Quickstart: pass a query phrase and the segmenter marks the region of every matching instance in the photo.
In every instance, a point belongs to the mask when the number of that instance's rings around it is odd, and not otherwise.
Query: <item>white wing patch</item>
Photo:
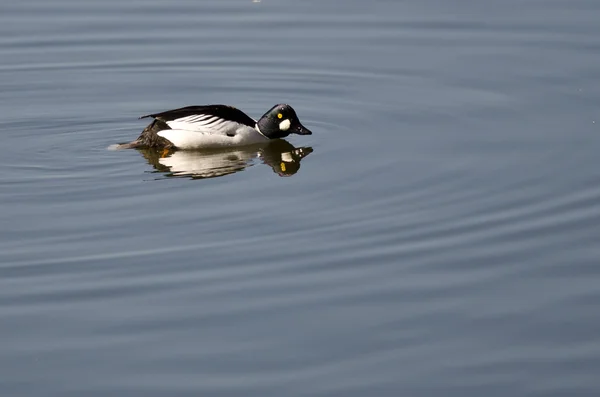
[[[165,122],[173,129],[194,131],[206,133],[230,135],[234,134],[240,124],[236,122],[223,119],[208,115],[193,115]]]

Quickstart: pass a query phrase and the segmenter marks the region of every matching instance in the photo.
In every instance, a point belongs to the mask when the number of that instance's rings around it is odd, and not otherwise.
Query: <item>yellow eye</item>
[[[282,113],[278,113],[277,117],[279,118],[277,119],[281,119],[283,117]]]
[[[282,172],[286,172],[286,166],[284,162],[281,162],[280,164],[280,168]]]

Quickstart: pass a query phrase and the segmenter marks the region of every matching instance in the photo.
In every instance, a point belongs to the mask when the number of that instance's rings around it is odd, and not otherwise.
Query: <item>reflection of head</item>
[[[288,142],[284,140],[277,140],[272,142],[266,147],[262,149],[261,154],[264,163],[269,165],[273,170],[277,174],[284,177],[293,175],[299,170],[301,160],[314,151],[311,147],[304,147],[296,148]]]

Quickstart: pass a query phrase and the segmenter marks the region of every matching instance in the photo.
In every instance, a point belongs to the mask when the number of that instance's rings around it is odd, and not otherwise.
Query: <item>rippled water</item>
[[[600,3],[591,0],[507,1],[247,1],[5,1],[0,2],[0,133],[3,139],[0,192],[0,396],[593,396],[600,390],[600,267],[600,66]],[[290,103],[313,134],[263,147],[162,156],[154,152],[106,150],[112,144],[134,139],[145,126],[139,115],[192,104],[227,103],[258,117],[279,101]]]

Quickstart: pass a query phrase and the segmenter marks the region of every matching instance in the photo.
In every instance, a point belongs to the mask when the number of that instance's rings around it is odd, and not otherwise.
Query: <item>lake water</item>
[[[248,0],[214,1],[2,0],[0,4],[0,167],[0,396],[345,396],[597,396],[600,390],[600,2],[589,0],[494,0],[332,1]],[[294,136],[273,146],[234,149],[228,152],[158,154],[133,150],[107,151],[111,144],[133,140],[148,123],[137,116],[183,106],[219,103],[234,105],[256,118],[280,101],[291,104],[313,136]]]

